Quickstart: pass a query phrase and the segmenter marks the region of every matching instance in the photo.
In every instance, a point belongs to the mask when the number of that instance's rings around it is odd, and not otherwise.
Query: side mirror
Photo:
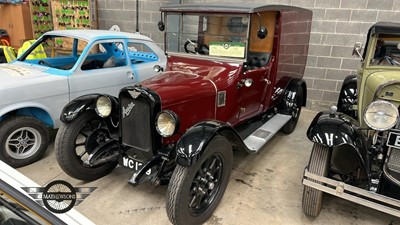
[[[362,43],[360,42],[356,42],[353,48],[352,56],[357,56],[361,58],[363,61],[361,53],[362,47]]]
[[[257,37],[261,39],[263,39],[267,37],[268,33],[268,31],[266,27],[260,27],[260,28],[257,32]]]
[[[161,21],[159,21],[158,24],[158,28],[160,31],[164,31],[165,29],[165,24]]]
[[[259,27],[261,28],[257,31],[257,37],[261,39],[263,39],[267,37],[268,33],[268,32],[267,28],[263,27]]]

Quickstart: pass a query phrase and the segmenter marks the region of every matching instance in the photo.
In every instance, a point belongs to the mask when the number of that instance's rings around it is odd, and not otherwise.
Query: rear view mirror
[[[258,38],[263,39],[267,37],[268,33],[267,28],[263,27],[259,27],[261,28],[257,31],[257,34]]]
[[[165,24],[161,21],[159,21],[158,24],[158,28],[160,31],[164,31],[165,29]]]
[[[357,56],[361,58],[363,61],[361,53],[362,47],[362,43],[360,42],[356,42],[353,48],[352,56]]]

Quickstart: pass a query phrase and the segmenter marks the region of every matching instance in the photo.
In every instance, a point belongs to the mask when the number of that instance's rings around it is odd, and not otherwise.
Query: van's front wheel
[[[223,136],[216,136],[209,144],[206,149],[197,161],[192,165],[188,167],[177,165],[170,181],[167,193],[167,213],[170,220],[174,225],[189,224],[202,224],[211,216],[223,196],[228,183],[232,167],[233,155],[231,145]]]

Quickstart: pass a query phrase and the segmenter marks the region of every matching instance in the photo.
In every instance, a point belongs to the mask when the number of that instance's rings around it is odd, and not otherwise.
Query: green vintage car
[[[351,75],[345,78],[339,96],[337,107],[333,106],[330,111],[318,113],[312,122],[307,132],[308,138],[314,143],[309,163],[305,170],[303,181],[304,186],[303,199],[303,208],[306,215],[316,216],[321,212],[323,194],[328,193],[383,212],[400,217],[400,125],[399,116],[400,94],[400,23],[377,22],[369,30],[364,50],[361,43],[356,43],[352,54],[361,58],[361,66],[357,75]]]

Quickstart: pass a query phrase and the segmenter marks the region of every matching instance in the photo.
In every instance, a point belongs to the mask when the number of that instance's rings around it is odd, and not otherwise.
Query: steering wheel
[[[39,60],[38,64],[40,65],[44,65],[50,67],[52,67],[49,63],[43,60]]]
[[[400,63],[395,59],[388,55],[386,55],[380,59],[378,63],[378,65],[382,65],[380,64],[385,60],[391,65],[396,66],[400,65]]]
[[[186,53],[199,54],[208,54],[209,48],[206,44],[202,43],[199,42],[194,40],[190,40],[189,39],[185,42],[184,46],[184,49]],[[193,45],[194,50],[192,50],[188,49],[189,44]]]

